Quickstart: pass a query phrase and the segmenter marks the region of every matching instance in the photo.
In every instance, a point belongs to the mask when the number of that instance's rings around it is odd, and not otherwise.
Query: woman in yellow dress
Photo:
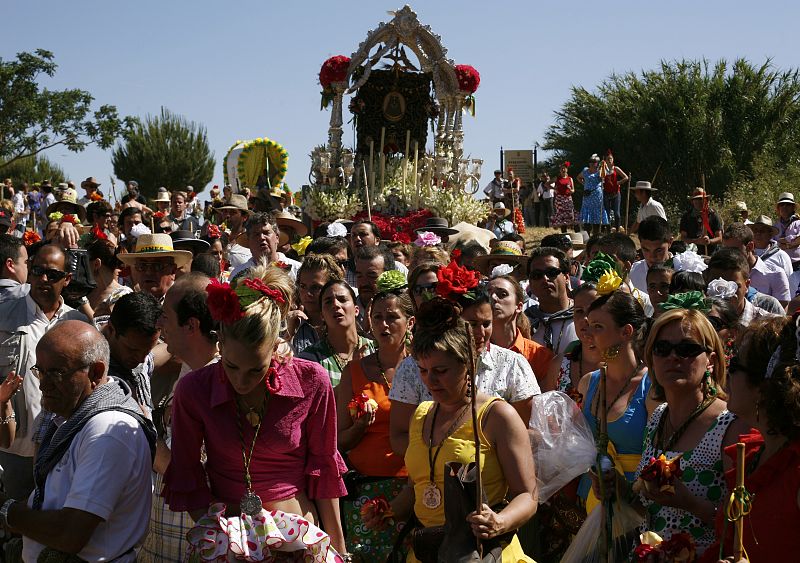
[[[414,512],[422,527],[412,532],[414,550],[409,555],[408,562],[436,561],[438,549],[436,543],[424,542],[425,538],[431,539],[445,523],[444,473],[446,462],[457,462],[466,465],[475,460],[475,444],[470,405],[472,388],[468,369],[470,344],[467,324],[461,319],[458,305],[438,297],[421,305],[417,318],[417,330],[413,343],[413,354],[418,362],[422,379],[434,399],[420,404],[413,415],[405,461],[414,491]],[[480,457],[485,502],[479,514],[476,510],[468,514],[463,522],[448,522],[448,526],[464,526],[488,546],[500,539],[503,562],[533,562],[524,553],[514,532],[536,513],[536,482],[528,435],[524,424],[512,406],[501,399],[478,392],[476,402],[481,453]]]

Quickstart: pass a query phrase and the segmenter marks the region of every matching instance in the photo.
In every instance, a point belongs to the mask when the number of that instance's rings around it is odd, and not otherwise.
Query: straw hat
[[[222,210],[238,210],[243,212],[247,212],[249,211],[247,198],[243,195],[239,194],[232,194],[228,202],[221,206],[215,209]]]
[[[795,206],[795,201],[793,193],[788,192],[782,192],[779,196],[777,203],[779,205],[783,203],[789,203]]]
[[[637,181],[633,189],[635,190],[652,191],[657,191],[657,188],[652,187],[651,183],[647,181]]]
[[[158,189],[157,196],[154,201],[155,202],[165,202],[169,203],[170,201],[170,197],[169,192],[164,187]]]
[[[46,213],[48,215],[55,212],[59,212],[63,214],[69,214],[76,215],[82,223],[86,217],[86,210],[84,206],[77,203],[77,194],[74,189],[68,188],[58,194],[59,200],[48,206]]]
[[[274,215],[275,219],[280,231],[279,245],[282,246],[288,243],[290,239],[289,234],[284,230],[293,230],[300,238],[308,234],[308,229],[305,224],[288,211],[282,211]]]
[[[493,209],[496,215],[499,210],[503,210],[503,217],[507,217],[511,214],[511,210],[506,208],[505,204],[502,202],[498,202],[494,204]]]
[[[173,258],[177,267],[181,267],[186,265],[191,262],[193,256],[191,252],[186,250],[175,250],[170,235],[162,233],[154,234],[142,234],[137,239],[134,253],[127,253],[119,254],[118,257],[123,263],[133,265],[137,259],[145,258],[149,259],[167,257]]]
[[[527,267],[529,257],[524,255],[518,245],[512,241],[498,241],[490,254],[482,256],[478,256],[474,258],[473,263],[478,270],[485,275],[490,275],[493,268],[499,264],[508,264],[515,268],[519,266]]]
[[[759,215],[761,216],[756,217],[752,224],[753,225],[761,225],[766,226],[772,228],[773,236],[778,234],[779,230],[774,224],[773,220],[769,216],[763,215]]]
[[[690,197],[690,199],[706,199],[709,197],[704,189],[700,187],[696,187]]]
[[[80,187],[83,188],[96,188],[100,186],[101,184],[97,179],[93,177],[90,177],[83,181],[82,180]]]
[[[471,241],[477,242],[488,251],[490,250],[490,242],[498,237],[493,232],[479,227],[470,223],[464,222],[460,222],[452,227],[459,233],[449,237],[449,244],[454,245],[461,243],[464,244]]]

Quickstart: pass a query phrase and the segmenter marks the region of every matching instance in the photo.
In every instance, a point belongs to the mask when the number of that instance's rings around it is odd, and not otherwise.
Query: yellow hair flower
[[[312,239],[309,235],[302,238],[296,243],[290,246],[297,252],[299,256],[304,256],[307,248],[312,241]]]
[[[597,283],[597,293],[601,295],[607,295],[619,288],[623,281],[621,277],[613,270],[608,269],[602,274]]]

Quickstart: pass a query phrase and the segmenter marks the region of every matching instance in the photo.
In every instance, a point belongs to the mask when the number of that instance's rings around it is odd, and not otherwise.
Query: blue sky
[[[286,2],[243,0],[236,2],[141,0],[133,2],[2,0],[4,25],[0,37],[0,58],[10,59],[18,52],[43,48],[54,52],[58,71],[46,84],[52,88],[80,87],[91,92],[98,104],[113,103],[123,115],[157,114],[162,106],[205,125],[218,162],[212,183],[222,184],[222,158],[234,140],[268,136],[285,145],[290,155],[287,180],[294,189],[307,181],[310,148],[326,141],[329,112],[319,110],[318,68],[327,57],[340,54],[350,55],[378,23],[392,18],[386,12],[403,6],[399,3],[358,0],[302,1]],[[790,2],[689,1],[651,2],[642,1],[574,2],[428,0],[412,4],[420,19],[440,35],[454,62],[474,65],[481,74],[476,117],[465,116],[465,152],[485,160],[483,175],[488,178],[498,163],[500,145],[508,149],[530,149],[553,121],[553,114],[569,96],[573,84],[592,88],[611,73],[655,68],[661,59],[706,58],[712,61],[742,57],[759,63],[770,57],[778,68],[797,66],[800,47],[796,28],[800,7]],[[58,147],[46,153],[74,180],[96,175],[107,187],[112,170],[110,152],[92,148],[76,155]],[[345,143],[352,139],[352,130],[345,129]]]

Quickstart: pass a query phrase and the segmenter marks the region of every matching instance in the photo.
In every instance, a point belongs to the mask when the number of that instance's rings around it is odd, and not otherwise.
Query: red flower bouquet
[[[361,393],[360,395],[353,398],[348,404],[348,409],[352,418],[358,418],[366,413],[366,407],[369,403],[375,410],[378,407],[377,402],[369,398],[365,393]]]
[[[362,506],[360,510],[362,521],[366,521],[375,519],[379,519],[379,524],[374,528],[379,529],[383,529],[389,524],[389,520],[393,517],[393,513],[391,509],[388,500],[382,495],[368,500]]]
[[[459,86],[459,89],[470,94],[474,94],[478,88],[480,83],[480,74],[475,68],[469,65],[455,65],[455,71]]]
[[[60,221],[62,223],[66,223],[64,222],[70,223],[74,225],[76,225],[80,223],[78,219],[75,215],[70,214],[66,214],[64,215],[63,215]]]
[[[331,57],[324,62],[319,73],[319,81],[323,88],[328,88],[334,82],[341,82],[346,79],[347,73],[351,60],[349,57],[341,55]]]
[[[221,231],[219,226],[213,224],[209,224],[207,228],[207,237],[210,239],[217,239],[221,237]]]
[[[643,468],[638,479],[633,486],[634,492],[640,492],[643,488],[660,492],[674,493],[674,481],[682,475],[682,470],[680,466],[680,460],[682,454],[668,461],[663,454],[656,458],[651,458],[649,464]]]
[[[480,274],[477,272],[458,265],[453,259],[446,268],[440,268],[437,273],[437,284],[436,291],[439,296],[452,301],[456,301],[461,297],[466,295],[477,286],[480,280]]]
[[[153,214],[154,219],[158,220],[162,219],[167,215],[162,211],[158,211]]]
[[[94,202],[103,200],[103,196],[101,195],[97,192],[93,192],[89,197],[92,202]]]

